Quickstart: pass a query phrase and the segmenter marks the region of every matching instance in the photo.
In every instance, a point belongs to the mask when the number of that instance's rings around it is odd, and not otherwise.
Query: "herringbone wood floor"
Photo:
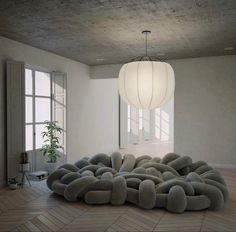
[[[66,202],[63,198],[51,193],[46,186],[45,181],[33,183],[32,187],[24,187],[11,192],[8,188],[0,190],[0,231],[69,231],[105,231],[109,232],[118,231],[210,231],[217,231],[221,232],[226,231],[236,231],[236,170],[220,170],[226,179],[230,192],[230,198],[226,204],[224,209],[218,212],[205,211],[197,212],[186,212],[182,214],[173,214],[161,209],[144,210],[132,205],[128,204],[119,207],[115,207],[110,205],[98,206],[87,205],[82,202],[78,202],[72,203]]]

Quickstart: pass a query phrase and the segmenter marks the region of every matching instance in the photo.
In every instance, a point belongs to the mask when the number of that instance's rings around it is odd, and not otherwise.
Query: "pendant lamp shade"
[[[157,108],[163,105],[169,101],[173,97],[175,87],[175,83],[174,72],[172,68],[168,63],[156,61],[133,61],[135,62],[130,62],[123,65],[120,71],[119,76],[118,82],[119,86],[119,92],[121,97],[127,104],[132,105],[138,108],[147,109],[152,109]]]

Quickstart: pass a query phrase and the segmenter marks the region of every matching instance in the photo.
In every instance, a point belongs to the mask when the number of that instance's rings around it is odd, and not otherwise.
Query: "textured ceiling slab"
[[[230,50],[230,47],[236,47],[236,0],[125,0],[49,0],[26,0],[22,1],[16,0],[0,0],[0,35],[55,53],[90,65],[119,63],[123,63],[128,61],[135,57],[144,55],[144,38],[140,31],[147,29],[151,31],[149,46],[149,55],[154,56],[158,56],[162,59],[172,59],[207,56],[235,54],[235,50]],[[229,49],[224,50],[225,46]]]

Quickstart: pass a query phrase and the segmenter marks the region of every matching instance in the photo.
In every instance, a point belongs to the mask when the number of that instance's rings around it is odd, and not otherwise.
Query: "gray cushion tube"
[[[179,213],[183,213],[187,206],[187,199],[184,190],[181,186],[176,185],[176,186],[171,187],[170,191],[168,195],[167,204],[167,209],[172,212]]]
[[[194,170],[194,172],[200,175],[201,174],[207,172],[205,171],[213,170],[211,169],[213,168],[208,165],[203,165]]]
[[[112,168],[116,170],[117,171],[119,171],[122,163],[122,156],[119,152],[115,152],[111,154],[111,160]]]
[[[186,181],[192,182],[191,181],[203,182],[205,181],[201,178],[203,177],[200,177],[197,173],[193,172],[190,172],[186,177]]]
[[[207,196],[203,195],[199,195],[197,196],[187,196],[187,210],[195,210],[193,211],[199,210],[203,210],[209,208],[209,207],[211,203],[210,199]]]
[[[64,194],[65,198],[69,201],[76,201],[78,196],[83,190],[86,186],[95,181],[96,181],[96,179],[95,177],[85,176],[87,177],[82,177],[73,181],[69,184],[65,190]]]
[[[206,184],[212,185],[218,188],[222,193],[224,197],[224,201],[226,202],[229,196],[229,194],[228,190],[225,185],[222,184],[216,181],[209,179],[204,179]]]
[[[89,170],[93,172],[95,172],[101,167],[98,165],[89,165],[87,166],[86,166],[79,170],[80,173],[85,172],[83,171]]]
[[[213,180],[218,182],[224,185],[226,185],[226,184],[223,178],[219,174],[213,173],[203,173],[201,176],[201,177]]]
[[[110,167],[111,167],[111,160],[110,156],[109,156],[106,154],[103,153],[99,153],[91,157],[88,161],[93,164],[96,164],[100,162],[104,164],[105,166]]]
[[[150,159],[141,159],[143,160],[139,161],[135,167],[138,168],[136,167],[140,167],[144,164],[150,162]]]
[[[107,179],[112,180],[113,178],[113,174],[110,172],[106,172],[101,175],[101,179]]]
[[[158,184],[164,181],[158,177],[153,176],[145,174],[141,174],[131,173],[130,174],[126,174],[122,175],[123,177],[127,179],[130,178],[137,178],[143,181],[144,180],[151,180],[156,184]]]
[[[124,160],[121,167],[119,171],[121,172],[125,171],[130,172],[133,170],[135,163],[135,158],[134,156],[130,154],[126,154],[125,156],[124,154]]]
[[[216,210],[218,210],[222,208],[224,203],[224,197],[222,193],[217,187],[203,183],[197,182],[190,182],[194,188],[196,193],[197,194],[201,195],[201,194],[206,196],[210,199],[211,203],[209,209]]]
[[[145,180],[141,182],[139,186],[139,206],[146,209],[151,209],[155,206],[156,200],[156,194],[154,182],[150,180]]]
[[[140,179],[136,178],[130,178],[126,180],[127,186],[127,187],[137,189],[139,189],[139,186],[142,181]]]
[[[135,168],[139,162],[143,160],[151,160],[151,156],[147,155],[141,155],[143,156],[138,156],[140,157],[136,158],[135,164]]]
[[[127,196],[127,189],[126,180],[122,177],[116,177],[113,182],[113,187],[111,197],[111,203],[114,205],[120,205],[124,204],[125,201]]]
[[[139,167],[138,167],[134,169],[133,168],[132,173],[143,174],[147,174],[147,173],[146,169]]]
[[[53,182],[52,186],[52,190],[59,195],[64,196],[64,192],[66,187],[67,187],[66,184],[61,183],[59,180],[57,180]]]
[[[111,191],[91,191],[87,192],[84,199],[87,204],[106,204],[110,202],[111,195]]]
[[[192,161],[193,160],[189,157],[187,156],[183,156],[181,157],[176,158],[178,159],[172,160],[172,161],[168,163],[168,167],[169,166],[175,169],[175,170],[179,170],[187,166],[191,165]]]
[[[79,173],[71,172],[66,174],[60,179],[60,182],[64,184],[68,184],[74,180],[79,178],[81,175]]]
[[[168,171],[174,174],[174,175],[178,175],[179,176],[178,172],[176,170],[169,166],[162,164],[151,162],[147,162],[149,163],[146,163],[142,165],[141,166],[141,167],[146,168],[154,167],[155,168],[159,171],[162,172]]]
[[[58,168],[58,169],[62,169],[63,168],[69,170],[73,172],[76,172],[80,169],[74,165],[70,164],[63,164],[63,165]]]
[[[88,191],[93,191],[100,190],[98,191],[107,190],[112,190],[113,185],[113,181],[111,180],[105,179],[107,180],[98,180],[94,181],[86,186],[79,192],[78,197],[82,198]]]
[[[163,164],[167,164],[176,159],[180,157],[180,155],[175,153],[169,153],[167,154],[162,158],[161,163]]]
[[[167,203],[168,194],[156,194],[156,200],[155,207],[161,208],[165,207],[166,209]]]
[[[81,174],[82,178],[84,176],[94,176],[94,173],[93,172],[89,170],[86,170],[82,172]]]
[[[176,186],[174,185],[178,185],[180,186],[184,189],[185,193],[185,194],[190,196],[194,195],[194,189],[191,184],[188,183],[182,180],[171,179],[171,180],[166,181],[156,186],[156,192],[159,193],[168,193],[171,187]]]
[[[111,172],[113,175],[117,173],[118,172],[114,169],[109,167],[101,167],[98,169],[97,170],[95,173],[96,177],[97,175],[101,175],[106,172]]]
[[[81,159],[76,162],[75,163],[74,165],[78,167],[80,169],[91,164],[87,159],[83,158],[84,159]]]
[[[167,171],[163,173],[162,176],[163,180],[166,181],[168,180],[177,178],[177,176],[172,173],[168,171]]]
[[[47,184],[48,188],[52,190],[52,185],[53,181],[60,179],[65,175],[68,173],[72,172],[66,169],[58,169],[56,170],[49,176],[47,180]]]
[[[139,191],[135,189],[131,188],[127,188],[127,196],[126,201],[134,204],[138,205],[139,201]]]
[[[199,167],[203,165],[204,165],[208,164],[204,161],[198,161],[194,163],[193,163],[188,167],[190,167],[190,171],[194,171],[195,170]]]

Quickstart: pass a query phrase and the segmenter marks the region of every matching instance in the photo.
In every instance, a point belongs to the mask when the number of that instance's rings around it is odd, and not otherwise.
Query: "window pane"
[[[44,122],[46,120],[50,120],[50,114],[51,116],[50,111],[51,106],[50,103],[50,99],[48,98],[44,98],[36,97],[35,100],[35,112],[36,122]]]
[[[33,114],[32,107],[32,97],[26,97],[25,100],[25,115],[26,123],[32,123],[33,118],[32,115]]]
[[[130,118],[128,118],[127,121],[127,132],[130,132]]]
[[[161,128],[160,113],[160,108],[156,108],[158,109],[155,109],[155,135],[156,139],[159,139],[157,140],[161,139]]]
[[[32,90],[32,70],[26,69],[25,72],[25,94],[27,94],[32,95],[33,91]]]
[[[131,107],[130,109],[130,113],[131,119],[130,126],[131,130],[130,128],[132,135],[133,133],[133,139],[135,136],[135,140],[136,140],[138,135],[139,135],[139,123],[138,118],[139,120],[138,115],[139,117],[138,110],[138,109],[134,107]],[[136,143],[136,141],[134,142]]]
[[[36,149],[40,149],[41,148],[43,144],[43,140],[44,140],[42,137],[42,132],[45,131],[45,124],[38,124],[40,125],[36,125],[35,128],[35,137]]]
[[[139,130],[142,130],[143,128],[143,110],[141,109],[139,109]]]
[[[25,136],[25,140],[26,144],[25,145],[26,151],[33,150],[33,126],[31,125],[26,125]]]
[[[129,119],[130,117],[130,105],[128,105],[127,108],[127,115]]]
[[[50,96],[50,91],[51,93],[50,88],[51,88],[50,83],[50,74],[48,73],[43,72],[35,71],[35,94],[37,95],[46,96]]]

